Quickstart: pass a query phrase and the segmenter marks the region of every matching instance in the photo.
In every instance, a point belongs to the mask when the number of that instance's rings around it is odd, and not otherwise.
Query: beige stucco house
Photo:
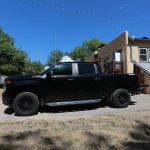
[[[98,48],[98,51],[89,58],[86,60],[91,61],[95,61],[100,63],[102,67],[103,72],[110,73],[134,73],[138,75],[140,80],[140,83],[143,84],[149,84],[149,87],[146,88],[144,92],[146,93],[150,93],[150,39],[145,38],[141,38],[129,37],[127,30],[126,32],[124,32],[119,36],[109,43],[103,46]]]

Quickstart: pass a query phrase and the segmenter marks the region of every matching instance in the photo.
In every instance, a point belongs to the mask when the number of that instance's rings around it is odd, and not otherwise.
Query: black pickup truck
[[[51,106],[72,105],[93,103],[98,105],[102,101],[111,103],[115,107],[119,108],[123,108],[127,107],[130,101],[130,95],[134,94],[138,94],[139,85],[139,81],[137,76],[133,74],[104,74],[102,73],[100,65],[92,62],[67,62],[65,63],[59,63],[51,67],[47,70],[40,74],[34,75],[25,75],[11,76],[5,79],[5,86],[4,84],[5,89],[2,95],[3,104],[10,106],[13,106],[15,113],[22,116],[26,116],[35,114],[38,111],[39,107],[47,105]]]

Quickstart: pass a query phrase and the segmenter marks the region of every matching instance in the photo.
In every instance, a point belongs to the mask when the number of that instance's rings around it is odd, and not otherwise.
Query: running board
[[[51,106],[62,106],[71,105],[75,105],[88,104],[94,104],[99,103],[103,100],[101,99],[93,99],[91,100],[87,100],[73,101],[67,101],[63,102],[65,101],[61,102],[56,102],[46,103],[46,105]]]

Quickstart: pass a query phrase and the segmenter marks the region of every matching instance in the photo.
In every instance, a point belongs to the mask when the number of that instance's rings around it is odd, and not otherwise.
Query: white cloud
[[[124,6],[120,6],[120,8],[118,9],[123,10],[124,8]]]

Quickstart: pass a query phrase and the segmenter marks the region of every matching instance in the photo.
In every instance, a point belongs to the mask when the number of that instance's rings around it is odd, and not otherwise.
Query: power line
[[[96,17],[102,17],[107,19],[116,20],[127,22],[133,22],[146,23],[150,23],[150,21],[149,20],[135,19],[131,19],[119,17],[116,17],[108,15],[100,14],[93,11],[90,11],[90,12],[79,9],[69,8],[58,6],[59,5],[46,4],[39,2],[31,0],[17,0],[31,6],[38,7],[43,7],[58,10],[56,11],[61,11],[74,13],[84,15]]]

